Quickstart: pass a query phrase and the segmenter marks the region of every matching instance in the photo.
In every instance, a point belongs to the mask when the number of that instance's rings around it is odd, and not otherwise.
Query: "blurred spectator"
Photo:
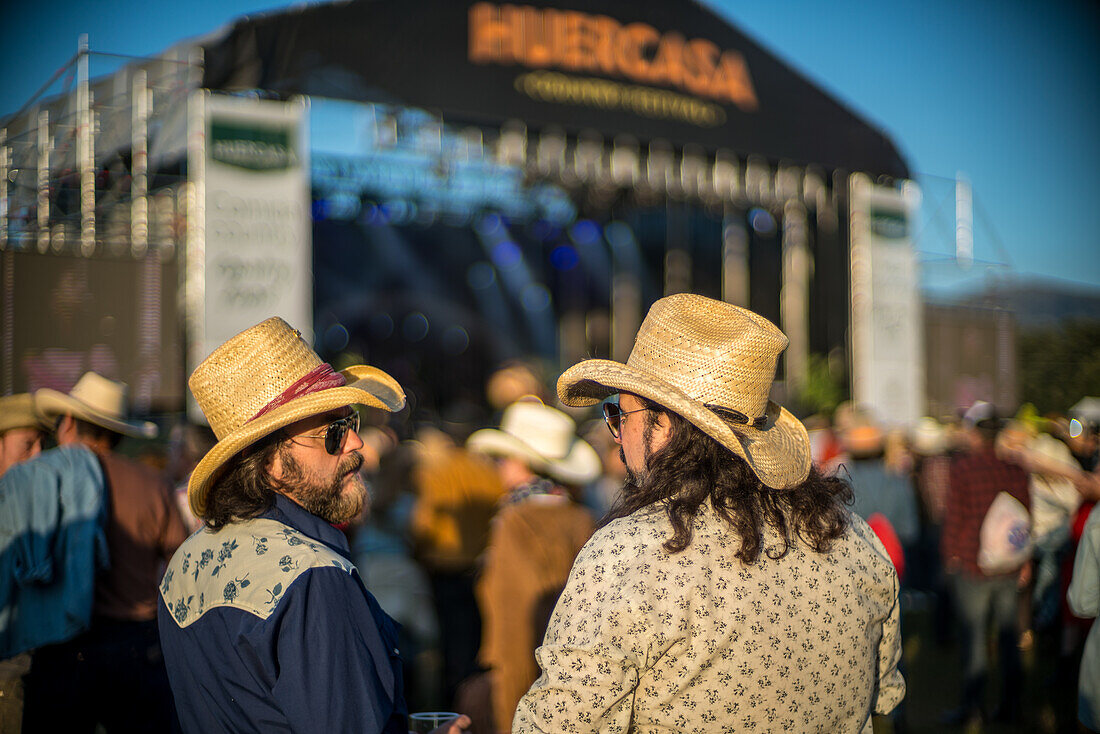
[[[433,427],[423,427],[417,435],[411,474],[417,497],[412,512],[412,534],[416,556],[428,573],[439,621],[443,656],[445,700],[452,700],[460,682],[477,671],[477,652],[481,634],[481,621],[474,590],[478,560],[487,545],[490,520],[495,512],[503,487],[491,462],[456,445],[452,437]]]
[[[493,716],[497,733],[511,731],[515,706],[539,674],[534,652],[540,644],[552,609],[566,581],[576,555],[595,529],[589,514],[570,499],[574,489],[593,481],[601,471],[601,459],[589,444],[575,435],[575,422],[565,413],[536,402],[518,402],[505,409],[500,429],[484,429],[473,434],[466,444],[470,449],[496,458],[498,472],[506,491],[501,510],[493,520],[483,571],[477,589],[483,620],[481,663],[490,669]]]
[[[1071,609],[1076,616],[1087,618],[1094,618],[1100,615],[1100,513],[1094,508],[1088,517],[1076,554],[1072,578],[1067,597]],[[1088,635],[1081,662],[1078,686],[1078,720],[1091,731],[1100,731],[1100,626],[1094,623]]]
[[[409,532],[414,497],[410,490],[407,471],[390,471],[390,466],[404,461],[399,455],[397,438],[391,431],[370,427],[359,431],[365,447],[361,451],[364,461],[360,471],[368,490],[370,501],[362,519],[351,530],[351,547],[353,559],[361,577],[384,611],[400,624],[399,647],[402,651],[406,698],[413,708],[445,708],[440,684],[442,671],[439,647],[439,624],[427,575],[412,556]]]
[[[187,497],[187,487],[191,472],[202,458],[217,443],[216,438],[208,426],[184,422],[173,427],[169,439],[169,453],[166,471],[174,492],[175,497],[181,516],[191,533],[202,527],[202,521],[192,513]]]
[[[37,456],[41,451],[48,427],[35,407],[33,398],[28,392],[0,398],[0,477],[9,467]],[[30,655],[25,652],[0,662],[0,732],[16,732],[21,728],[23,696],[23,676],[30,667]]]
[[[584,486],[581,492],[580,501],[591,513],[594,520],[598,521],[605,516],[617,499],[626,478],[626,468],[619,455],[619,446],[607,430],[603,420],[594,420],[589,422],[582,433],[585,440],[595,449],[601,460],[602,470],[596,478]]]
[[[910,588],[933,595],[931,601],[936,641],[941,644],[948,642],[952,625],[950,595],[946,585],[940,551],[941,533],[946,492],[949,485],[950,460],[946,428],[933,418],[924,416],[912,427],[909,438],[909,444],[913,457],[912,475],[916,493],[920,529],[912,566],[907,580]]]
[[[920,419],[912,430],[910,438],[910,445],[915,457],[913,471],[917,478],[916,484],[923,527],[929,524],[939,527],[943,523],[944,508],[949,480],[950,457],[948,456],[949,444],[946,428],[933,418],[925,417]]]
[[[1055,622],[1058,616],[1061,566],[1070,549],[1070,524],[1083,499],[1074,481],[1081,471],[1067,445],[1048,434],[1037,432],[1034,421],[1014,420],[998,435],[997,448],[999,457],[1017,464],[1029,472],[1030,514],[1035,563],[1033,585],[1034,624],[1037,629],[1045,629]]]
[[[969,449],[951,461],[942,538],[944,566],[949,576],[961,626],[964,681],[959,706],[943,715],[944,723],[957,724],[979,721],[986,715],[983,709],[987,679],[991,664],[987,650],[987,623],[993,624],[998,644],[1001,704],[993,713],[995,719],[1015,720],[1019,713],[1022,676],[1017,639],[1017,588],[1026,585],[1030,575],[1030,564],[1025,564],[1019,571],[988,576],[977,565],[981,524],[999,492],[1007,492],[1025,507],[1030,506],[1027,475],[1021,468],[997,458],[993,442],[1002,425],[992,405],[981,403],[972,406],[964,418],[964,433]]]
[[[908,474],[891,470],[886,464],[884,435],[882,429],[865,416],[849,427],[841,437],[842,446],[848,457],[840,476],[846,474],[853,491],[852,511],[866,520],[877,514],[883,519],[872,524],[872,529],[884,522],[900,544],[902,559],[910,555],[918,537],[919,521],[915,496]],[[904,560],[900,564],[894,561],[901,577]]]
[[[1100,467],[1100,438],[1097,433],[1100,428],[1095,422],[1085,419],[1073,418],[1065,429],[1065,440],[1076,460],[1086,472],[1093,472]]]
[[[35,408],[33,397],[27,393],[0,397],[0,476],[11,466],[38,455],[42,449],[46,433],[49,428]]]
[[[834,473],[837,467],[837,463],[843,452],[841,445],[828,416],[817,414],[806,419],[805,424],[809,437],[812,462],[826,473]]]
[[[533,397],[545,403],[549,396],[536,366],[528,362],[514,361],[502,366],[489,377],[486,387],[486,394],[490,405],[495,414],[499,414],[508,406],[527,397]]]
[[[157,585],[164,565],[187,534],[167,483],[148,468],[114,453],[122,434],[150,438],[156,434],[156,425],[126,419],[126,386],[89,371],[80,379],[68,395],[44,388],[35,394],[36,404],[45,417],[58,419],[57,438],[59,447],[26,464],[34,496],[46,502],[57,495],[59,475],[63,483],[88,479],[63,476],[78,471],[73,463],[64,468],[56,462],[75,453],[93,457],[92,473],[102,470],[106,509],[105,535],[110,567],[96,578],[90,628],[72,639],[36,649],[26,681],[24,731],[93,731],[98,721],[108,730],[172,730],[178,726],[155,625]]]

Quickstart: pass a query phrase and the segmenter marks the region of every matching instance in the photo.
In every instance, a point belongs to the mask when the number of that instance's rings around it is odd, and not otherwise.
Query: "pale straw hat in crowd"
[[[112,380],[90,371],[83,375],[68,394],[47,388],[39,389],[34,396],[36,407],[46,420],[51,421],[65,414],[127,436],[145,438],[154,438],[158,432],[156,424],[146,421],[133,420],[129,417],[128,404],[128,386],[123,382]]]
[[[189,386],[217,439],[215,446],[200,460],[189,480],[188,497],[192,511],[200,518],[204,515],[209,488],[226,462],[239,452],[268,435],[296,421],[342,407],[359,404],[392,412],[400,410],[405,404],[405,395],[399,384],[383,370],[365,365],[355,365],[337,373],[312,350],[295,330],[279,317],[273,317],[236,335],[214,350],[194,371],[189,379]]]
[[[29,428],[49,430],[50,426],[36,408],[33,396],[27,392],[0,397],[0,435],[6,431],[18,428]]]
[[[562,403],[575,407],[591,406],[613,393],[626,392],[648,398],[683,417],[745,460],[763,484],[774,489],[791,488],[806,479],[810,468],[810,446],[806,428],[790,412],[768,399],[779,356],[789,343],[785,335],[768,320],[744,308],[696,295],[678,294],[654,302],[641,326],[627,364],[606,360],[588,360],[573,366],[558,379],[557,388]]]
[[[919,419],[910,432],[910,443],[913,451],[923,456],[934,456],[945,452],[947,448],[947,436],[946,429],[934,418],[925,416]]]
[[[584,485],[599,477],[602,466],[598,455],[591,445],[576,435],[576,425],[573,419],[563,412],[533,400],[521,400],[504,409],[500,429],[482,429],[472,434],[466,444],[470,450],[492,456],[508,456],[523,460],[536,472],[569,485]]]

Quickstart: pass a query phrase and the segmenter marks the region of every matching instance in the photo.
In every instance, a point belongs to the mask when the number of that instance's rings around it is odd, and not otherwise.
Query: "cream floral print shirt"
[[[904,698],[904,681],[896,666],[901,654],[897,575],[883,547],[865,522],[852,514],[850,527],[827,554],[817,554],[800,542],[778,561],[763,554],[749,567],[733,556],[739,544],[708,502],[694,520],[694,540],[684,552],[671,555],[661,547],[672,532],[664,509],[656,506],[615,521],[598,531],[580,552],[536,656],[543,673],[519,703],[512,732],[634,732],[638,734],[693,732],[871,732],[871,713],[888,713]],[[765,549],[777,547],[779,536],[771,528],[765,531]]]

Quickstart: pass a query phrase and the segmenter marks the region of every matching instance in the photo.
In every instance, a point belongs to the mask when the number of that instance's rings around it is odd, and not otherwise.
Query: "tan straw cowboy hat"
[[[0,397],[0,433],[17,428],[31,428],[48,430],[50,426],[36,408],[33,396],[27,392]]]
[[[147,421],[136,421],[128,418],[128,387],[125,383],[109,379],[89,370],[82,376],[68,394],[47,388],[39,389],[34,396],[37,409],[48,420],[53,420],[60,416],[68,414],[76,418],[127,436],[146,438],[154,438],[158,432],[157,425]]]
[[[472,434],[466,444],[470,450],[494,456],[508,456],[522,459],[535,471],[567,484],[582,485],[594,480],[602,469],[599,456],[588,443],[576,435],[576,425],[571,417],[558,410],[535,401],[518,401],[507,407],[502,416],[500,429],[482,429]]]
[[[779,356],[789,341],[770,321],[744,308],[696,295],[678,294],[655,301],[640,328],[627,364],[606,360],[588,360],[573,366],[558,379],[557,388],[562,403],[576,407],[592,405],[613,393],[625,392],[648,398],[683,417],[744,459],[764,485],[777,490],[793,487],[806,479],[810,466],[810,444],[805,426],[789,412],[768,399]]]
[[[399,384],[383,370],[365,365],[355,365],[337,373],[310,348],[296,331],[280,318],[273,317],[236,335],[214,350],[194,371],[189,379],[189,387],[219,442],[196,465],[188,484],[188,497],[191,509],[199,518],[204,515],[209,489],[227,460],[265,436],[301,419],[346,406],[359,404],[394,412],[405,405],[405,395]]]

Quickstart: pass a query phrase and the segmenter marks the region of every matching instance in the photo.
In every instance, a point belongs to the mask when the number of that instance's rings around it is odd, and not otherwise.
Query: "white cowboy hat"
[[[808,475],[812,456],[806,428],[791,413],[768,399],[779,357],[789,341],[768,319],[734,305],[691,294],[678,294],[655,301],[641,326],[627,364],[606,360],[587,360],[574,365],[559,378],[556,389],[563,404],[579,408],[595,404],[612,393],[626,392],[647,398],[680,415],[745,460],[764,486],[780,490],[800,484]]]
[[[544,474],[558,481],[573,485],[582,485],[593,481],[600,473],[602,468],[598,454],[588,443],[576,435],[576,425],[572,418],[560,411],[539,402],[519,401],[507,407],[502,416],[500,429],[483,429],[471,434],[466,445],[472,451],[494,456],[509,456],[524,460],[535,472]]]
[[[82,376],[68,394],[47,388],[40,389],[34,393],[35,405],[44,418],[51,421],[62,415],[70,414],[76,418],[127,436],[146,438],[154,438],[159,431],[153,422],[132,420],[128,418],[128,386],[123,382],[112,380],[90,371]]]
[[[197,464],[189,480],[188,497],[192,511],[199,517],[203,516],[209,489],[226,461],[258,440],[296,421],[341,407],[359,404],[394,412],[405,405],[405,395],[399,384],[383,370],[366,365],[355,365],[337,373],[314,352],[283,319],[273,317],[236,335],[214,350],[194,371],[189,379],[189,387],[219,442]]]

